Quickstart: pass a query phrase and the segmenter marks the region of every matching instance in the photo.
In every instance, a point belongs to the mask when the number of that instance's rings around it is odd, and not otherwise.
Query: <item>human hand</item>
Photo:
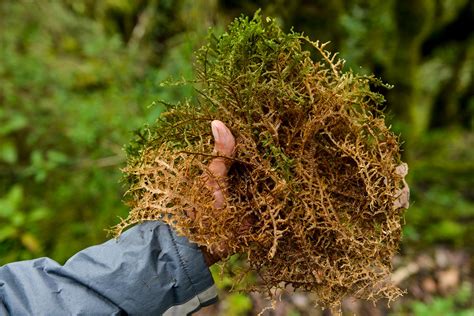
[[[207,187],[212,191],[214,198],[214,207],[212,211],[217,213],[219,209],[223,208],[225,204],[225,196],[227,188],[227,175],[232,163],[232,158],[234,157],[236,144],[235,139],[231,132],[222,121],[214,120],[211,124],[212,132],[215,142],[213,153],[218,156],[212,160],[209,164],[207,173],[203,175],[204,181]],[[408,172],[408,167],[405,162],[396,167],[396,172],[402,179],[404,187],[398,190],[393,206],[395,209],[400,208],[408,208],[410,192],[408,185],[404,178]],[[231,254],[224,241],[211,249],[205,246],[201,247],[206,263],[210,266]],[[241,229],[246,230],[251,226],[250,220],[244,219]]]
[[[208,172],[203,175],[206,186],[212,191],[214,198],[214,207],[212,211],[217,213],[219,209],[223,208],[225,203],[225,197],[227,186],[227,174],[231,166],[233,158],[235,154],[235,139],[231,132],[222,121],[214,120],[211,124],[212,132],[215,143],[213,153],[220,157],[213,158],[208,167]],[[219,245],[210,249],[208,247],[202,246],[201,247],[207,265],[210,266],[230,254],[225,242],[224,242]]]

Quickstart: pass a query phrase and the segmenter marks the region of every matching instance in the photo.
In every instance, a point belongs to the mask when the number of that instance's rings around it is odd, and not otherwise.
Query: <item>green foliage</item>
[[[474,316],[474,308],[470,307],[467,307],[473,297],[472,286],[470,283],[464,283],[455,294],[445,297],[436,297],[429,302],[412,302],[409,307],[411,310],[414,316]]]
[[[393,18],[393,12],[394,0],[376,0],[371,2],[361,1],[351,1],[348,10],[342,13],[339,20],[346,38],[341,44],[341,53],[348,62],[347,66],[355,70],[366,73],[370,73],[376,67],[385,66],[389,64],[392,53],[397,43],[393,40],[387,40],[387,38],[393,38],[395,31],[395,24]]]
[[[244,279],[240,278],[243,277],[237,272],[244,266],[244,260],[238,255],[234,255],[230,259],[224,266],[213,265],[210,269],[219,292],[219,296],[225,301],[222,314],[230,316],[248,315],[252,308],[252,303],[250,297],[243,292],[241,290],[256,282],[256,276],[250,273],[245,275]]]
[[[466,247],[472,244],[474,234],[473,225],[466,225],[471,221],[474,214],[474,204],[472,200],[472,189],[474,185],[474,165],[472,161],[474,144],[474,135],[457,130],[453,130],[449,132],[443,131],[433,132],[425,136],[414,154],[420,158],[411,163],[410,181],[412,185],[412,198],[413,204],[406,216],[407,224],[405,228],[405,238],[412,246],[425,247],[430,244],[442,243],[455,245],[459,247]]]
[[[226,303],[223,310],[223,314],[229,316],[241,316],[248,315],[252,308],[252,303],[250,298],[248,295],[236,293],[233,293],[226,297]]]
[[[6,195],[0,197],[0,220],[3,224],[0,228],[0,252],[5,256],[1,259],[7,262],[17,259],[30,259],[35,256],[39,256],[44,254],[43,249],[43,241],[39,238],[40,234],[37,228],[40,223],[51,215],[51,210],[41,207],[39,207],[29,210],[24,209],[25,197],[22,186],[17,185],[12,187]]]
[[[124,158],[122,147],[130,138],[130,131],[137,128],[147,121],[151,122],[160,114],[161,107],[147,108],[156,98],[170,96],[160,94],[159,82],[171,75],[189,72],[189,43],[177,44],[171,53],[183,56],[180,60],[163,55],[155,58],[155,63],[166,62],[162,72],[146,64],[146,50],[125,44],[117,33],[107,34],[101,21],[79,15],[60,2],[46,2],[36,3],[10,1],[1,3],[0,40],[1,44],[0,83],[0,193],[3,201],[11,201],[15,197],[21,200],[10,206],[10,210],[1,210],[1,263],[47,254],[62,262],[76,251],[105,239],[104,228],[113,224],[119,215],[127,213],[121,199],[124,190],[119,186],[120,172],[119,168]],[[48,210],[39,221],[36,215],[38,210]],[[182,96],[185,91],[176,91],[175,96]]]

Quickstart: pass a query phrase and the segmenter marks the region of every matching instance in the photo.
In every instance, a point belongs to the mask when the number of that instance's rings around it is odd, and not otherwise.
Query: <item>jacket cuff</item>
[[[187,315],[198,310],[202,307],[207,306],[217,301],[217,291],[212,276],[206,263],[202,252],[196,244],[189,242],[187,238],[178,235],[170,227],[166,225],[169,232],[174,249],[187,282],[182,282],[177,287],[187,287],[195,294],[190,299],[182,304],[170,307],[163,315]]]

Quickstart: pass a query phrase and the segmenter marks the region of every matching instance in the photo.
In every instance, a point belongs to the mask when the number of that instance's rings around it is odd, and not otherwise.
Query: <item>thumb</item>
[[[221,157],[215,157],[210,163],[208,169],[210,174],[207,178],[206,185],[212,189],[215,201],[214,207],[218,208],[222,208],[225,200],[224,197],[223,188],[225,188],[225,180],[231,164],[231,160]],[[231,158],[235,155],[235,138],[227,127],[222,121],[214,120],[211,124],[212,133],[215,141],[214,154]]]

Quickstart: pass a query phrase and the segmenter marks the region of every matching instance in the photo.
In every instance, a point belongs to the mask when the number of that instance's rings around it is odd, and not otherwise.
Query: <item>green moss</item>
[[[284,33],[272,18],[262,18],[258,11],[253,18],[243,17],[236,19],[222,35],[209,34],[208,42],[196,54],[196,79],[193,83],[198,95],[195,99],[167,105],[167,110],[156,124],[144,129],[130,154],[126,173],[130,182],[129,199],[132,210],[128,218],[115,228],[120,232],[129,225],[145,220],[163,219],[182,234],[201,245],[214,249],[224,242],[233,252],[246,254],[250,270],[256,271],[263,283],[256,288],[262,292],[287,285],[316,293],[319,305],[336,307],[345,295],[353,295],[366,299],[393,298],[400,294],[399,290],[387,282],[390,271],[389,257],[397,250],[401,230],[400,219],[403,210],[392,207],[403,179],[395,170],[400,161],[397,137],[385,126],[383,115],[378,109],[385,99],[379,94],[371,91],[370,85],[385,85],[372,76],[364,76],[342,71],[344,62],[326,50],[326,46],[295,32]],[[236,155],[229,176],[225,208],[216,211],[213,207],[213,199],[201,177],[202,173],[209,174],[206,165],[213,158],[209,124],[216,119],[223,121],[232,131],[237,141]],[[242,232],[242,223],[246,220],[253,222],[248,231]],[[320,60],[312,60],[311,55],[318,55]]]

